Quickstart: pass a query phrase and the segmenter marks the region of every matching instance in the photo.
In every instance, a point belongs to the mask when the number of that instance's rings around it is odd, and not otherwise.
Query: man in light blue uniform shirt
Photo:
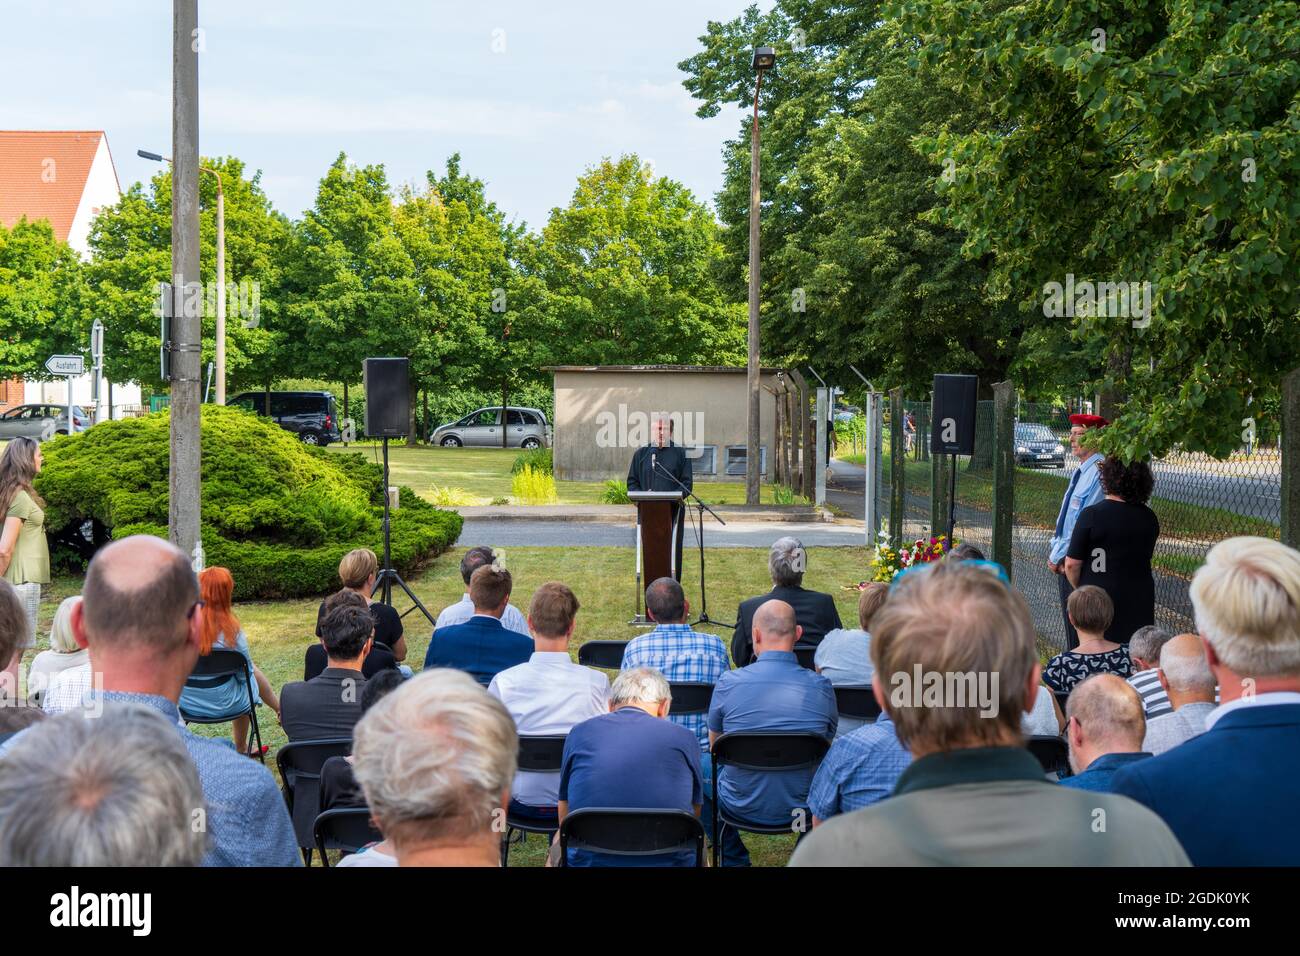
[[[1102,500],[1105,494],[1101,485],[1098,467],[1104,456],[1083,446],[1082,437],[1089,428],[1100,428],[1110,423],[1100,416],[1085,414],[1072,414],[1069,419],[1071,426],[1070,436],[1071,452],[1080,462],[1071,478],[1059,512],[1050,546],[1048,568],[1057,576],[1061,608],[1067,636],[1067,650],[1078,647],[1078,635],[1070,622],[1066,606],[1072,587],[1064,572],[1064,562],[1074,528],[1080,513],[1086,508]]]

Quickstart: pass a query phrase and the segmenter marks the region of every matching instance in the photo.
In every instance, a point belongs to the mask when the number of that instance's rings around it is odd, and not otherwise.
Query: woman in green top
[[[18,667],[25,650],[34,644],[34,622],[39,608],[40,585],[50,583],[50,561],[44,526],[44,502],[31,485],[43,462],[39,444],[30,438],[20,437],[9,442],[0,458],[0,508],[6,509],[3,530],[0,534],[0,574],[17,589],[29,614],[29,628],[12,661],[4,662],[9,679],[16,685]]]

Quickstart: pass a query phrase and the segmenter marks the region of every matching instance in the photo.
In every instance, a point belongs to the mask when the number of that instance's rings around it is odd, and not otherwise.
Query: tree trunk
[[[341,426],[349,420],[349,388],[348,384],[345,380],[343,383],[343,410]],[[346,426],[344,426],[344,443],[346,448],[348,443],[347,438]]]
[[[410,445],[415,445],[419,439],[417,428],[416,413],[417,390],[414,382],[408,382],[408,438],[407,443]]]
[[[427,387],[422,390],[422,434],[428,436],[432,430],[432,422],[430,417],[428,391]]]
[[[264,414],[267,418],[271,416],[271,387],[272,383],[269,380],[265,382],[264,389]]]

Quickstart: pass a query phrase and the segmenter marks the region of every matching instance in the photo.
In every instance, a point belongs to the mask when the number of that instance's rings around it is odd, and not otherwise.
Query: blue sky
[[[578,174],[604,156],[633,151],[653,162],[657,173],[681,181],[702,200],[710,201],[722,178],[721,146],[739,130],[740,110],[728,109],[712,120],[700,120],[675,64],[696,51],[707,21],[737,17],[749,0],[471,0],[467,2],[375,0],[199,0],[206,50],[200,58],[200,142],[204,155],[234,154],[262,173],[264,187],[277,209],[295,218],[312,205],[318,179],[341,149],[356,163],[384,162],[392,182],[422,181],[425,169],[441,169],[446,156],[459,150],[465,170],[488,181],[489,194],[508,214],[540,229],[551,207],[568,203]],[[170,154],[170,4],[159,0],[61,0],[55,3],[0,0],[0,129],[105,129],[123,187],[152,175],[156,167],[134,155],[139,147]]]

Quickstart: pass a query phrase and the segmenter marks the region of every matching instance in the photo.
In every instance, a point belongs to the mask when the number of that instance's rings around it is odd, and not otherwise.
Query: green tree
[[[90,321],[86,314],[87,302],[84,267],[76,252],[56,238],[47,220],[31,222],[22,217],[10,230],[0,223],[0,379],[16,376],[45,377],[44,363],[51,354],[82,353],[86,350]]]

